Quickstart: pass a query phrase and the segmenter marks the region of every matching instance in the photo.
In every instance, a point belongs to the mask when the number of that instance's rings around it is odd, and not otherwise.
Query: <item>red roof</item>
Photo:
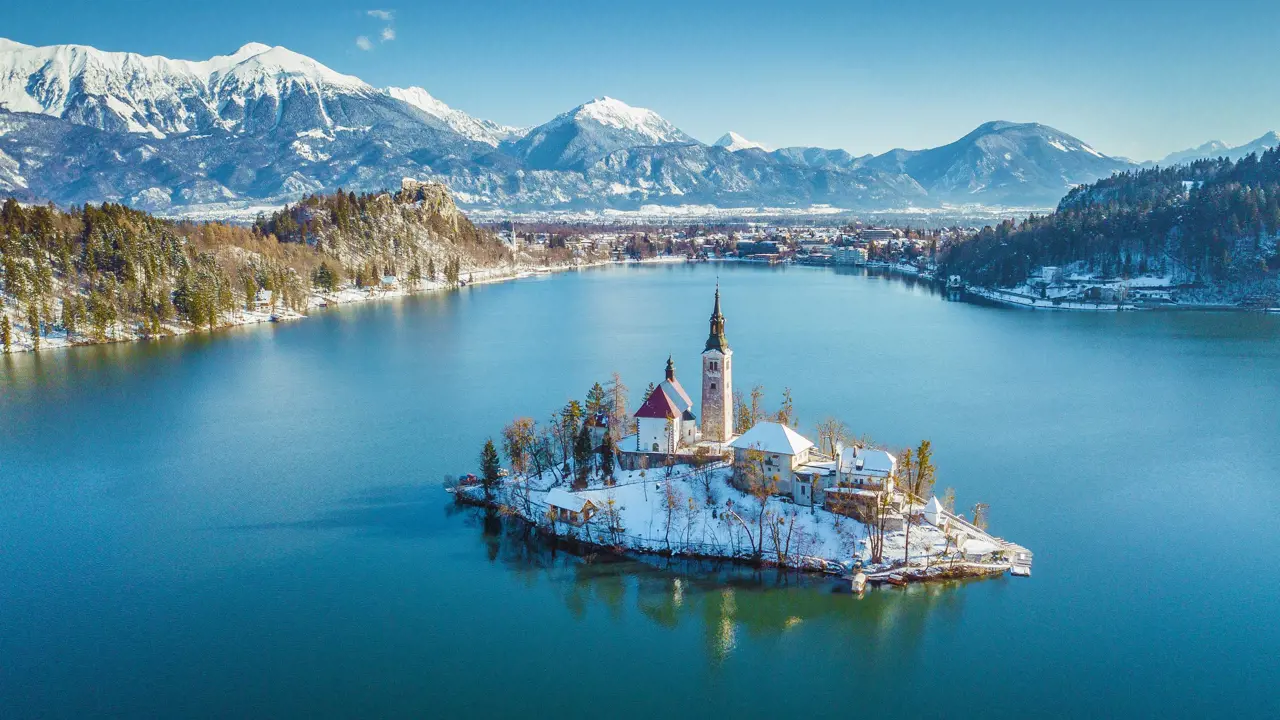
[[[681,411],[660,386],[651,393],[646,401],[635,414],[636,418],[674,419],[681,416]]]

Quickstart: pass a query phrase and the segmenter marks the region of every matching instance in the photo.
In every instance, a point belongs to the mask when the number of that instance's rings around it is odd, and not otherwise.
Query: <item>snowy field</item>
[[[723,465],[703,473],[681,464],[669,476],[664,468],[615,473],[616,485],[606,487],[597,481],[572,495],[587,499],[598,508],[589,521],[579,526],[557,521],[553,528],[547,517],[548,493],[568,489],[568,481],[558,484],[550,475],[529,478],[527,500],[522,477],[509,478],[497,491],[495,500],[520,516],[562,536],[646,552],[666,552],[711,557],[749,559],[760,549],[762,560],[789,567],[840,572],[850,569],[855,559],[870,563],[867,529],[861,522],[820,508],[799,506],[780,496],[770,497],[762,509],[758,500],[728,484],[729,470]],[[947,541],[940,529],[923,522],[910,529],[911,561],[922,566],[945,550]],[[899,531],[885,534],[883,556],[885,564],[903,561],[907,533]],[[461,489],[477,500],[484,495],[477,485]]]

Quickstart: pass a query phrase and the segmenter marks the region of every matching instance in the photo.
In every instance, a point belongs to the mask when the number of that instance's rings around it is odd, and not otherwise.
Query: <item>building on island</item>
[[[664,381],[654,389],[634,416],[637,424],[635,452],[656,453],[666,455],[677,454],[681,448],[691,448],[696,444],[698,435],[696,417],[692,411],[692,401],[676,378],[673,360],[669,356]]]
[[[574,525],[581,525],[588,521],[596,511],[596,506],[588,499],[580,495],[567,491],[562,488],[554,488],[547,493],[546,501],[557,522],[562,522]]]
[[[896,457],[887,451],[853,446],[841,450],[840,454],[838,486],[879,491],[893,492],[893,478],[896,472]]]
[[[724,453],[726,443],[732,439],[733,422],[732,351],[725,336],[725,319],[721,309],[719,291],[717,287],[710,322],[710,331],[702,353],[701,425],[694,411],[692,400],[677,378],[673,359],[668,357],[664,380],[650,392],[634,415],[637,431],[619,441],[619,463],[626,469],[661,466],[666,464],[691,462],[701,445],[711,457],[718,457]]]
[[[702,439],[723,444],[730,439],[734,425],[732,383],[732,352],[725,335],[725,319],[721,311],[719,290],[717,286],[713,310],[710,320],[710,331],[702,356]]]
[[[728,444],[733,451],[734,483],[744,489],[750,484],[752,473],[759,473],[761,480],[772,483],[776,494],[792,495],[796,471],[809,463],[814,444],[809,440],[785,425],[775,422],[763,421],[757,423],[746,432]]]

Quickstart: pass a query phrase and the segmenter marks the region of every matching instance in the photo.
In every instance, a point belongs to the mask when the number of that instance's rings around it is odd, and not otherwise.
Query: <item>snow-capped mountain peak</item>
[[[607,127],[632,132],[649,138],[653,144],[659,144],[691,141],[688,136],[652,110],[630,106],[625,102],[605,96],[579,106],[562,117],[578,120],[588,120]]]
[[[49,115],[104,130],[146,134],[160,139],[170,134],[207,129],[231,130],[241,128],[248,118],[243,109],[268,96],[277,105],[297,88],[313,96],[376,92],[360,79],[334,71],[315,60],[282,47],[249,42],[232,54],[195,61],[100,50],[80,45],[31,46],[0,39],[0,109]],[[258,129],[267,122],[261,114],[251,122]],[[326,113],[320,108],[321,124],[328,125]]]
[[[442,122],[456,132],[472,140],[490,145],[495,147],[503,141],[517,137],[525,132],[524,128],[500,125],[491,121],[475,118],[462,111],[452,108],[432,95],[423,88],[417,86],[406,88],[388,88],[384,91],[391,97],[406,103],[420,110]]]
[[[339,73],[311,58],[279,46],[271,47],[258,43],[249,43],[227,58],[230,66],[225,68],[216,62],[219,58],[204,63],[212,72],[210,77],[235,77],[255,81],[267,80],[276,81],[285,78],[302,78],[314,84],[357,89],[370,89],[365,82],[356,77]]]
[[[518,140],[510,143],[512,153],[535,169],[569,169],[580,170],[618,151],[651,146],[698,144],[694,139],[651,110],[634,107],[610,97],[601,97],[574,108],[531,130]]]
[[[733,131],[729,131],[713,144],[717,147],[721,147],[732,152],[745,149],[752,149],[769,150],[766,146],[762,144],[748,139]]]
[[[1159,164],[1165,166],[1191,162],[1199,159],[1226,157],[1232,160],[1238,160],[1251,153],[1260,154],[1280,144],[1280,136],[1274,131],[1269,131],[1261,136],[1249,142],[1233,147],[1217,140],[1207,142],[1197,147],[1173,153],[1160,160]]]

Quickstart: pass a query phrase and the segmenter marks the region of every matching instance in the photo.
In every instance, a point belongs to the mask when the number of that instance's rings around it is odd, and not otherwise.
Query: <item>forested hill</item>
[[[1069,191],[1052,215],[1031,217],[1018,225],[1008,221],[946,247],[941,260],[945,272],[959,274],[968,282],[986,286],[1015,286],[1041,266],[1073,267],[1103,277],[1129,277],[1146,274],[1167,276],[1176,284],[1246,285],[1272,282],[1280,265],[1277,249],[1277,234],[1280,230],[1280,149],[1248,156],[1234,162],[1224,159],[1200,160],[1191,164],[1122,173]]]
[[[477,229],[455,205],[447,189],[439,183],[422,183],[406,180],[398,193],[312,195],[268,217],[259,218],[253,226],[260,236],[276,236],[280,241],[309,245],[319,253],[335,258],[350,268],[373,262],[389,274],[417,272],[425,274],[428,264],[442,269],[455,258],[465,268],[487,267],[513,261],[511,251],[490,233]]]
[[[217,223],[193,224],[164,220],[119,204],[88,205],[68,212],[51,206],[25,206],[9,198],[0,209],[0,334],[5,350],[36,346],[43,337],[74,343],[168,334],[198,327],[215,327],[233,321],[233,314],[252,306],[260,290],[271,290],[271,309],[305,309],[313,290],[378,283],[383,275],[396,275],[404,281],[457,282],[461,272],[514,264],[512,253],[492,234],[478,230],[459,212],[442,185],[408,183],[399,193],[315,195],[246,227]]]

